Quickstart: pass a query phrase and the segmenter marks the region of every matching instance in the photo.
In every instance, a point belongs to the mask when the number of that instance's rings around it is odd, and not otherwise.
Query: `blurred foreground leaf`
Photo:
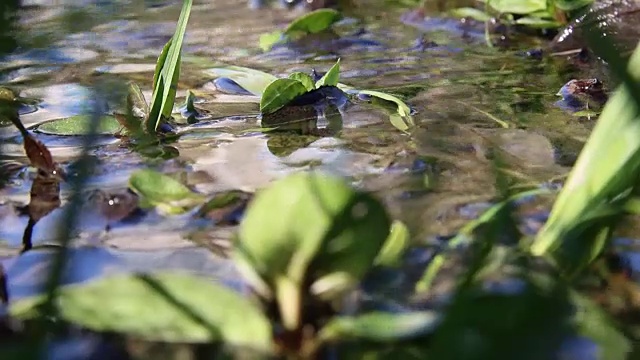
[[[246,299],[229,289],[205,279],[184,274],[168,273],[161,273],[154,275],[117,275],[78,285],[67,286],[60,289],[57,299],[61,317],[66,320],[93,330],[122,333],[132,335],[153,341],[174,342],[193,342],[197,343],[219,341],[229,345],[252,348],[257,350],[268,351],[271,345],[271,325],[258,308]],[[45,299],[41,296],[19,300],[11,305],[10,313],[22,319],[29,319],[40,316],[38,305]]]

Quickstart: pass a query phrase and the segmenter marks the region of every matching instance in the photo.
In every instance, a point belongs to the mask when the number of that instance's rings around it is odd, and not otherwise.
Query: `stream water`
[[[388,6],[388,2],[372,1],[354,11],[361,21],[347,20],[338,26],[349,37],[312,47],[302,44],[280,47],[266,53],[259,49],[258,36],[283,27],[302,12],[272,7],[253,9],[238,0],[197,0],[194,4],[185,41],[177,104],[181,104],[188,89],[198,93],[198,106],[209,111],[213,118],[193,125],[193,129],[171,144],[172,150],[160,157],[146,157],[120,145],[120,140],[111,136],[100,137],[91,150],[96,162],[87,190],[124,191],[132,171],[148,167],[179,176],[197,191],[207,194],[231,190],[254,191],[287,174],[308,169],[321,169],[349,178],[355,186],[371,190],[385,202],[394,217],[408,224],[415,244],[429,245],[453,234],[462,224],[478,216],[496,194],[493,158],[500,153],[512,188],[525,189],[543,185],[551,187],[568,172],[594,123],[559,106],[557,92],[568,80],[592,77],[599,69],[560,57],[531,58],[522,52],[545,45],[543,39],[523,38],[493,49],[484,42],[484,28],[431,14],[425,19],[407,19],[407,9]],[[34,108],[25,108],[20,118],[27,128],[54,119],[87,113],[96,100],[109,104],[131,79],[138,83],[149,100],[156,57],[173,33],[180,9],[178,0],[82,1],[82,5],[65,1],[24,0],[12,37],[18,46],[0,59],[0,83],[15,90],[23,98],[37,99]],[[247,290],[228,260],[221,256],[235,228],[186,215],[166,217],[151,211],[128,221],[111,223],[97,211],[84,211],[74,239],[65,283],[79,282],[112,272],[181,269],[216,278],[242,291]],[[344,115],[344,128],[338,137],[317,138],[246,131],[257,128],[258,103],[253,96],[231,95],[217,89],[208,69],[225,64],[251,67],[277,75],[300,71],[325,71],[340,57],[342,82],[359,88],[380,89],[402,95],[415,111],[416,128],[407,135],[393,128],[385,113],[354,105]],[[18,299],[41,291],[51,251],[40,245],[53,244],[69,192],[68,185],[61,184],[62,205],[35,223],[31,239],[34,249],[19,256],[29,219],[18,210],[29,202],[33,171],[28,168],[18,131],[11,126],[0,127],[2,166],[12,169],[0,194],[0,261],[6,270],[11,296]],[[47,147],[72,177],[81,142],[78,137],[34,133]],[[525,206],[521,217],[533,232],[549,212],[550,199],[542,198]]]

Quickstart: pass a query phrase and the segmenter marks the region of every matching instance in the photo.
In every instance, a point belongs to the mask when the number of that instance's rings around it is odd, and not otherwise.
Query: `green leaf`
[[[340,71],[340,58],[329,70],[323,77],[316,82],[316,88],[323,86],[337,86],[339,81]]]
[[[341,13],[336,10],[324,8],[326,9],[319,9],[308,13],[296,19],[285,29],[284,34],[288,36],[298,33],[315,34],[327,30],[335,23],[342,19]]]
[[[272,47],[280,42],[285,39],[283,32],[278,30],[273,32],[262,34],[259,39],[259,44],[260,48],[264,51],[269,51]]]
[[[396,108],[396,113],[390,114],[390,121],[392,125],[401,131],[406,131],[415,125],[413,118],[411,115],[411,109],[406,103],[397,97],[392,95],[377,91],[369,90],[359,90],[357,93],[371,96],[385,102],[393,103]]]
[[[403,256],[410,243],[410,234],[408,229],[405,224],[400,221],[395,220],[392,224],[390,233],[386,240],[382,249],[376,258],[375,263],[377,265],[390,267],[394,267],[400,265]]]
[[[640,47],[637,47],[628,64],[624,63],[607,37],[591,34],[585,28],[592,48],[609,63],[614,74],[624,81],[606,104],[589,138],[555,202],[548,220],[538,234],[531,248],[533,255],[552,255],[559,267],[569,276],[574,275],[591,261],[603,250],[612,227],[622,216],[626,202],[637,189],[640,170],[640,88],[637,84],[640,77]]]
[[[164,49],[158,60],[154,77],[154,83],[152,99],[147,127],[147,133],[155,133],[163,117],[170,117],[173,109],[180,69],[180,62],[183,39],[190,14],[192,4],[192,0],[183,0],[183,5],[175,32],[171,40],[166,44]]]
[[[353,317],[340,316],[332,318],[321,330],[319,334],[320,341],[333,341],[362,340],[376,342],[392,342],[418,338],[433,333],[440,321],[440,316],[435,312],[425,312],[391,313],[375,312]]]
[[[314,90],[315,89],[315,85],[313,80],[311,76],[305,73],[299,72],[295,72],[289,75],[290,80],[291,79],[296,80],[302,83],[308,91]]]
[[[134,192],[143,197],[143,200],[158,208],[161,212],[169,214],[180,214],[198,205],[202,204],[206,200],[204,196],[193,192],[180,182],[164,174],[151,170],[144,170],[134,171],[129,180],[129,186]]]
[[[479,21],[485,22],[491,20],[491,16],[485,12],[481,10],[475,8],[467,7],[461,7],[463,8],[458,8],[450,10],[450,14],[455,17],[460,18],[470,18]]]
[[[86,283],[62,287],[57,298],[60,314],[63,319],[97,331],[124,333],[152,341],[202,343],[206,342],[221,341],[228,345],[246,347],[269,352],[271,344],[271,329],[269,321],[255,305],[231,290],[209,280],[185,274],[173,273],[160,273],[152,275],[114,275]],[[40,316],[37,305],[44,300],[43,296],[19,300],[13,303],[10,309],[12,315],[24,319],[30,319]]]
[[[270,83],[278,79],[278,78],[270,74],[257,70],[249,68],[237,66],[227,66],[223,67],[212,68],[205,71],[208,75],[216,77],[225,77],[232,80],[248,91],[257,96],[262,96],[264,91]]]
[[[44,122],[36,127],[37,131],[45,134],[54,135],[63,135],[67,136],[72,135],[85,135],[89,133],[90,125],[92,118],[91,116],[83,115],[79,115],[71,117]],[[118,121],[113,116],[104,116],[99,119],[99,123],[97,129],[97,134],[111,135],[117,132],[121,127]]]
[[[266,114],[274,112],[283,107],[297,97],[307,92],[307,88],[299,81],[291,79],[278,79],[269,84],[263,93],[260,104],[260,112]]]
[[[357,279],[371,266],[388,232],[389,221],[383,207],[368,195],[357,192],[343,179],[317,173],[298,173],[277,181],[257,193],[248,207],[238,233],[238,239],[232,252],[232,256],[247,279],[265,297],[275,297],[280,309],[283,325],[290,330],[299,327],[303,287],[306,279],[319,278],[327,274],[338,272]]]
[[[547,0],[488,0],[491,7],[497,11],[501,13],[510,14],[530,14],[535,12],[547,10]]]
[[[141,90],[137,84],[133,82],[131,82],[128,87],[127,102],[127,107],[136,118],[146,119],[149,115],[149,106]],[[154,85],[155,83],[155,77],[154,79]]]
[[[554,5],[559,9],[566,11],[572,11],[577,10],[586,6],[589,5],[595,1],[593,0],[555,0]]]
[[[523,17],[516,20],[515,23],[521,25],[526,25],[531,27],[542,28],[557,28],[562,25],[558,22],[553,20],[536,17],[532,16]]]

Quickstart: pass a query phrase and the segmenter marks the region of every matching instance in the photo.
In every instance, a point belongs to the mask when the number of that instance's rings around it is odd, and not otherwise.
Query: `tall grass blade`
[[[548,220],[537,236],[530,250],[535,255],[552,255],[557,265],[570,277],[593,260],[603,250],[613,225],[623,214],[626,203],[636,190],[640,173],[640,87],[638,83],[640,79],[640,46],[636,49],[628,64],[620,58],[609,38],[586,28],[589,41],[597,54],[609,62],[611,69],[622,83],[606,105],[591,135],[588,140],[555,203]]]
[[[175,32],[171,40],[165,45],[156,65],[152,99],[149,116],[147,123],[147,133],[155,133],[163,117],[169,117],[172,111],[175,99],[179,75],[182,44],[190,14],[192,4],[192,0],[184,0],[181,12]]]

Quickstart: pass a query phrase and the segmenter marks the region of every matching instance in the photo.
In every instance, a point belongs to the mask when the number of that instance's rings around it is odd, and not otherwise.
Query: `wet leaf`
[[[392,224],[389,236],[387,238],[382,249],[376,258],[375,263],[377,265],[392,267],[400,265],[403,256],[410,243],[410,234],[408,229],[405,224],[400,221],[395,220]]]
[[[57,170],[57,165],[54,161],[49,150],[47,148],[42,142],[27,134],[28,135],[23,137],[24,141],[24,148],[27,156],[32,166],[48,174],[52,174]]]
[[[277,80],[277,77],[259,70],[237,66],[227,66],[223,67],[212,68],[205,71],[208,74],[215,77],[224,77],[229,78],[254,95],[258,96],[262,96],[264,91],[268,85]]]
[[[458,18],[470,18],[478,21],[485,22],[491,20],[491,16],[485,12],[481,10],[475,8],[467,7],[463,7],[461,8],[457,8],[450,11],[451,15]]]
[[[318,173],[297,173],[275,182],[265,189],[258,192],[246,211],[245,217],[240,226],[238,241],[235,245],[232,254],[242,272],[259,293],[266,297],[276,297],[284,327],[295,330],[300,323],[300,315],[305,279],[311,276],[317,278],[338,272],[351,280],[360,278],[371,266],[388,232],[389,221],[383,207],[368,195],[356,191],[342,179]]]
[[[187,211],[196,206],[201,204],[206,200],[203,195],[195,193],[178,181],[164,174],[151,170],[140,170],[133,173],[129,180],[129,187],[145,201],[152,205],[157,207],[161,212],[171,214],[179,214]]]
[[[319,9],[308,13],[296,19],[285,29],[284,34],[290,36],[299,33],[312,34],[324,31],[328,29],[335,23],[342,19],[342,15],[337,10],[331,9]]]
[[[308,91],[314,90],[315,86],[314,81],[311,76],[305,73],[299,72],[295,72],[289,75],[290,80],[291,79],[300,81],[305,87]]]
[[[297,97],[307,92],[306,87],[300,82],[296,80],[283,78],[285,79],[278,79],[269,84],[267,88],[265,89],[260,102],[260,111],[262,114],[266,114],[274,112],[288,104],[291,101]]]
[[[148,133],[152,134],[156,132],[162,120],[162,117],[170,117],[173,109],[180,69],[180,63],[182,44],[191,9],[192,0],[183,0],[183,5],[176,29],[172,39],[165,46],[158,60],[154,77],[154,82],[152,99],[146,128]]]
[[[337,86],[339,81],[340,71],[340,58],[337,61],[321,79],[316,82],[316,88],[320,88],[322,86]]]
[[[353,339],[377,342],[388,342],[399,341],[418,338],[433,333],[440,320],[440,316],[435,312],[425,312],[391,313],[375,312],[353,317],[339,316],[331,319],[321,330],[318,337],[323,341],[345,341]]]
[[[415,125],[413,118],[411,115],[411,109],[406,103],[397,97],[392,95],[377,91],[369,90],[358,90],[357,94],[367,95],[378,99],[388,103],[393,103],[395,106],[396,113],[390,114],[390,121],[392,125],[401,131],[406,131]]]
[[[277,30],[269,33],[262,34],[259,39],[259,44],[260,48],[264,51],[268,51],[274,46],[280,42],[286,39],[282,31]]]
[[[52,135],[62,135],[66,136],[79,135],[86,135],[89,133],[91,126],[92,116],[84,115],[78,115],[72,117],[48,121],[37,126],[36,130],[41,133]],[[121,128],[121,124],[112,116],[104,116],[98,119],[99,123],[97,127],[96,134],[111,135],[116,133]]]
[[[271,343],[271,328],[269,322],[257,307],[246,299],[232,291],[207,279],[179,273],[160,273],[152,275],[116,275],[77,285],[62,287],[57,297],[61,318],[96,331],[124,333],[152,341],[201,343],[219,341],[232,346],[242,346],[264,351],[269,351]],[[38,306],[45,298],[41,296],[24,299],[14,302],[10,308],[11,314],[23,319],[30,319],[39,316]]]
[[[490,0],[489,4],[492,8],[501,13],[510,14],[530,14],[535,12],[547,10],[547,0],[520,0],[516,1],[512,0]]]

